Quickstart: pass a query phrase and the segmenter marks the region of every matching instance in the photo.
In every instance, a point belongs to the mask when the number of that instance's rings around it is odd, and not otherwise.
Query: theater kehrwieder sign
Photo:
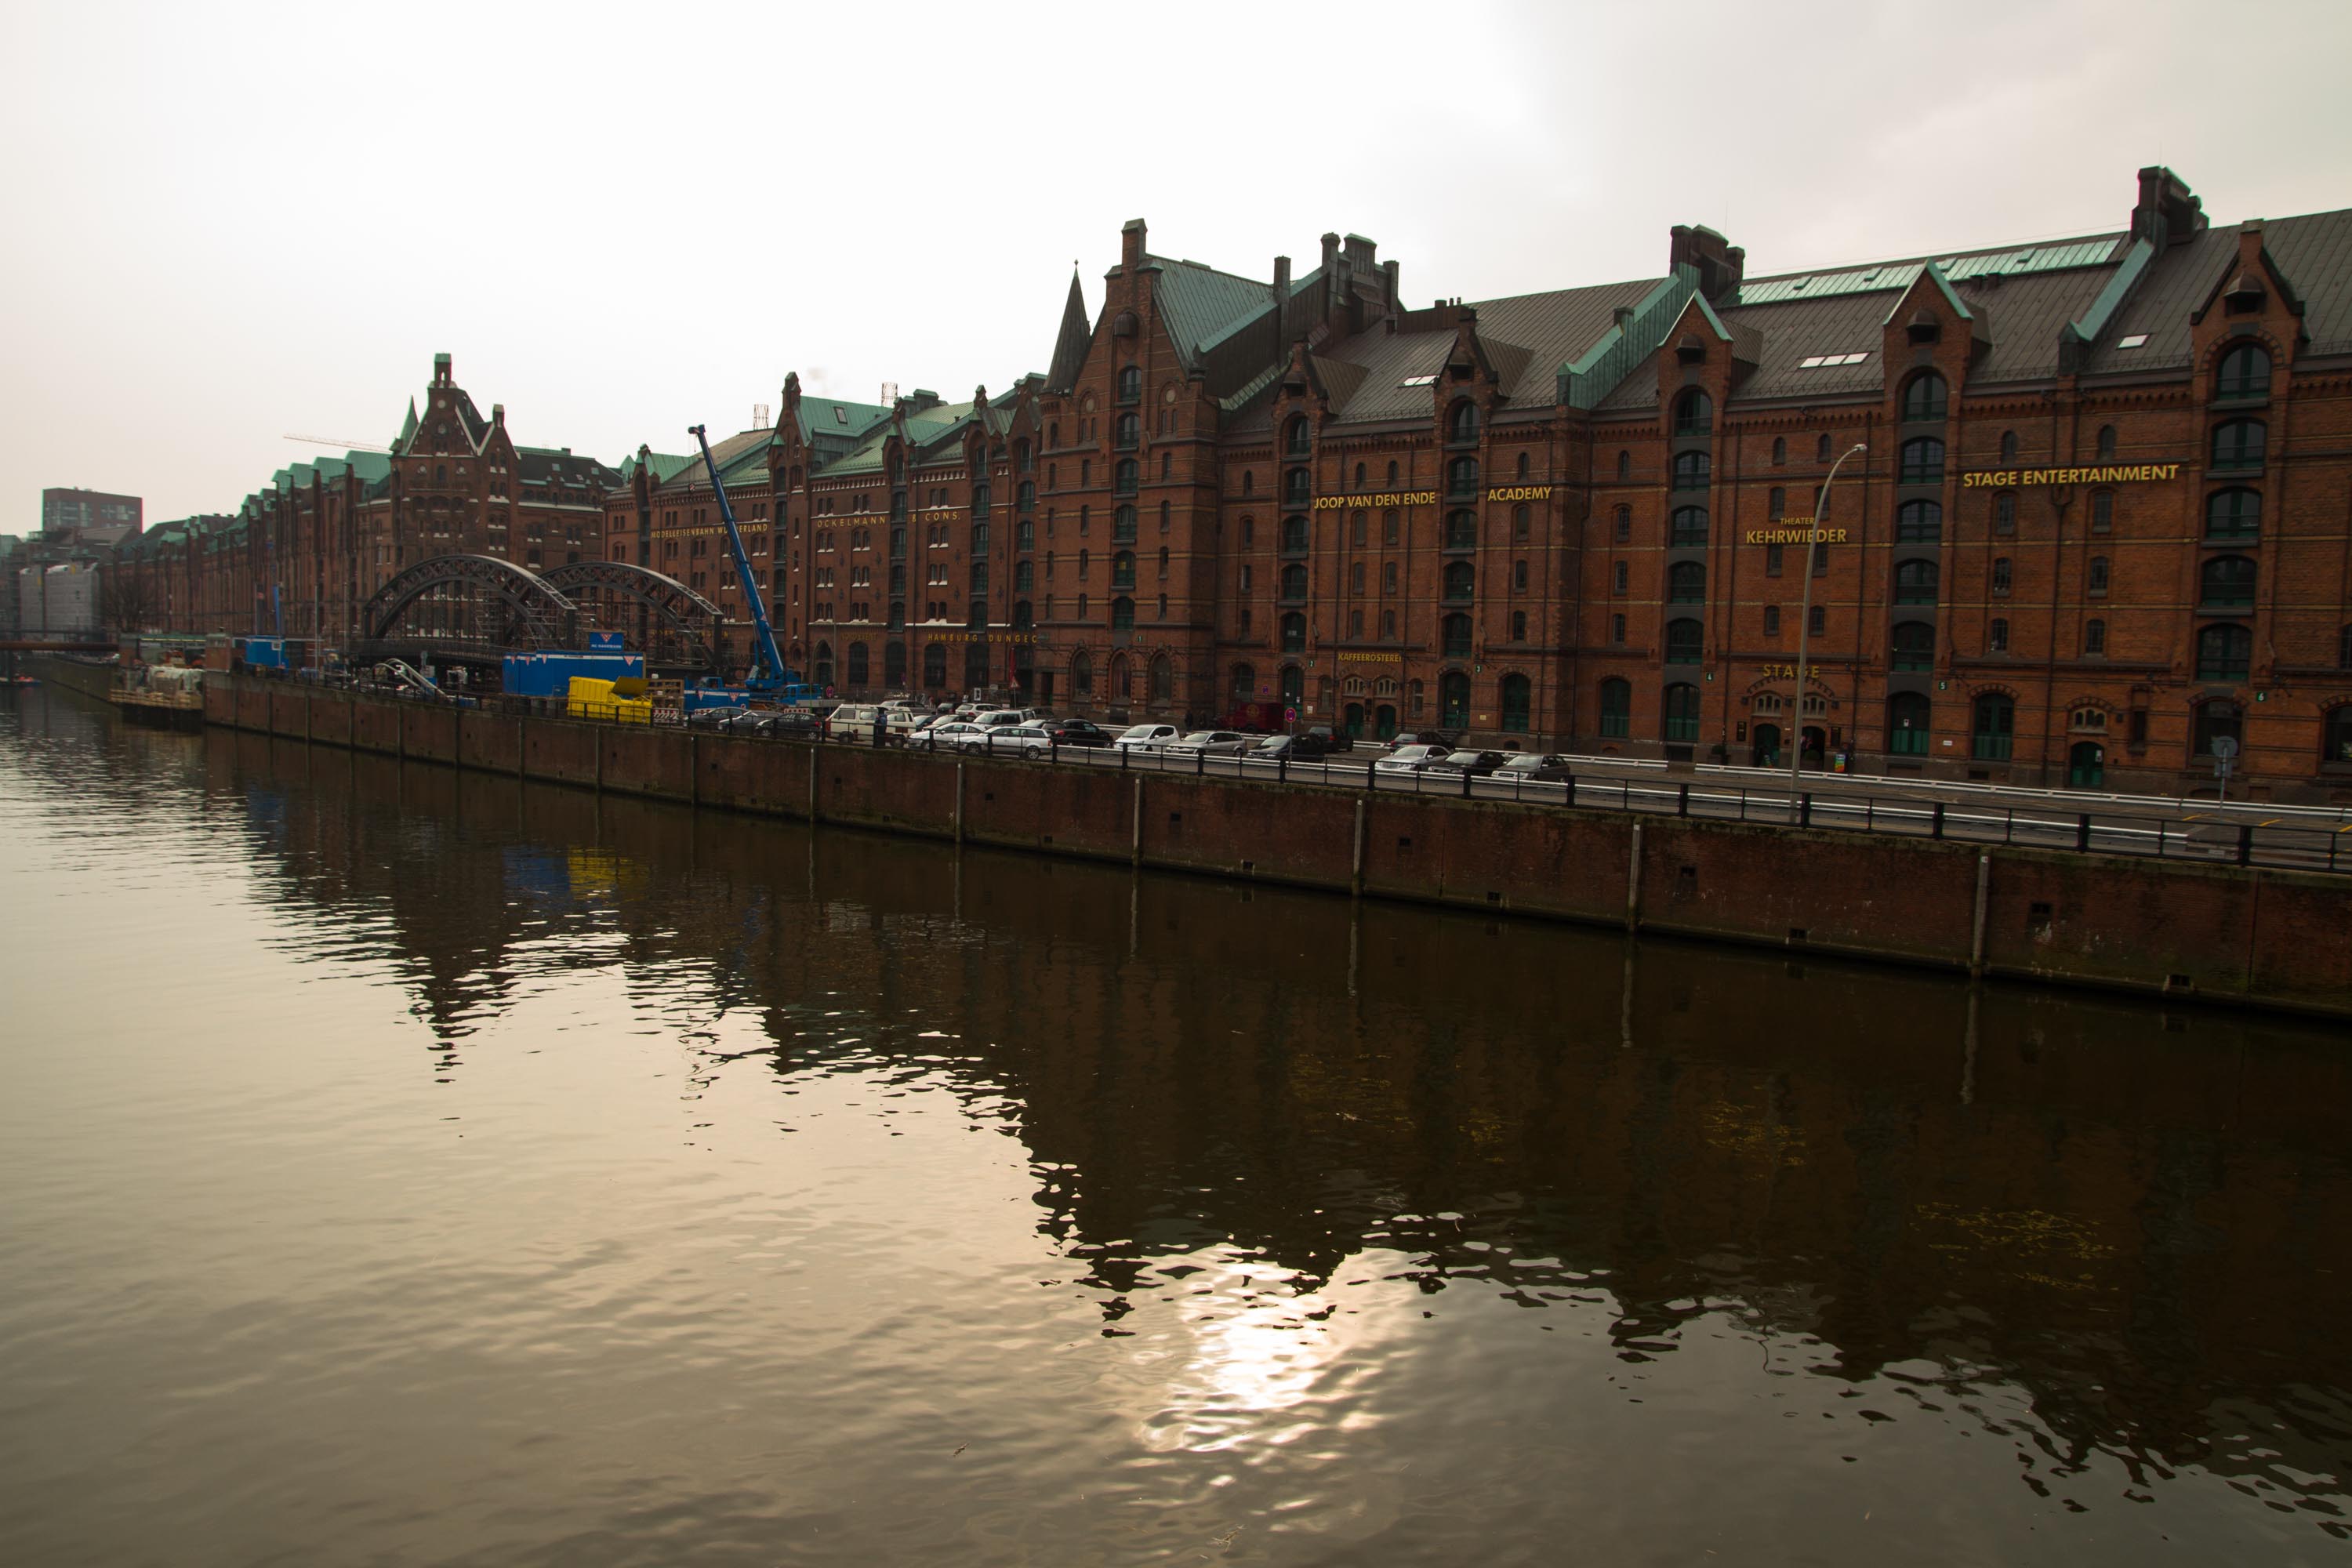
[[[1968,472],[1962,476],[1962,488],[2023,488],[2169,481],[2179,476],[2181,464],[2165,464],[2038,468]]]

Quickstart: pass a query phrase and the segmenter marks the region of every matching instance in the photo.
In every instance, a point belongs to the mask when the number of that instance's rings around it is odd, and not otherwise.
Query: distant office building
[[[142,528],[142,498],[67,488],[49,488],[42,492],[42,534],[48,535],[85,530],[107,529],[120,531],[99,538],[98,542],[113,542],[129,534],[135,534]]]
[[[100,568],[79,563],[26,567],[16,574],[18,628],[26,633],[94,632],[98,627]]]

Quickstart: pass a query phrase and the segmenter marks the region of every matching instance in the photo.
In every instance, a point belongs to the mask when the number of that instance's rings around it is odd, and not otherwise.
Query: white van
[[[994,729],[1021,724],[1028,721],[1028,713],[1023,710],[1005,709],[982,711],[971,721],[984,729]]]
[[[829,718],[829,733],[833,739],[870,743],[877,717],[885,711],[877,706],[845,704],[835,709]]]

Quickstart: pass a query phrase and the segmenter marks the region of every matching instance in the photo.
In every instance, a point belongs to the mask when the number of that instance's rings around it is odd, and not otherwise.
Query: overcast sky
[[[871,399],[884,379],[959,398],[1045,367],[1074,260],[1097,307],[1124,220],[1146,216],[1154,250],[1263,278],[1277,253],[1311,267],[1322,231],[1362,232],[1400,262],[1405,299],[1480,298],[1660,274],[1674,223],[1707,223],[1747,247],[1752,273],[2120,228],[2142,163],[2173,165],[2219,223],[2351,206],[2350,4],[1664,5],[207,5],[19,0],[0,9],[5,59],[5,463],[15,479],[0,531],[33,531],[44,485],[141,493],[149,521],[229,508],[284,464],[320,451],[286,434],[384,444],[442,350],[481,406],[503,402],[516,439],[618,458],[642,442],[678,451],[689,423],[737,430],[795,368],[808,389]]]

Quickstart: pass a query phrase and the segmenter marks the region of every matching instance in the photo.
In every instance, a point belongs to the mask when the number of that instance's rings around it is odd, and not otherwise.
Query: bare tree
[[[99,596],[102,622],[113,631],[143,631],[156,629],[150,624],[156,608],[155,595],[144,574],[117,565],[101,566]]]

